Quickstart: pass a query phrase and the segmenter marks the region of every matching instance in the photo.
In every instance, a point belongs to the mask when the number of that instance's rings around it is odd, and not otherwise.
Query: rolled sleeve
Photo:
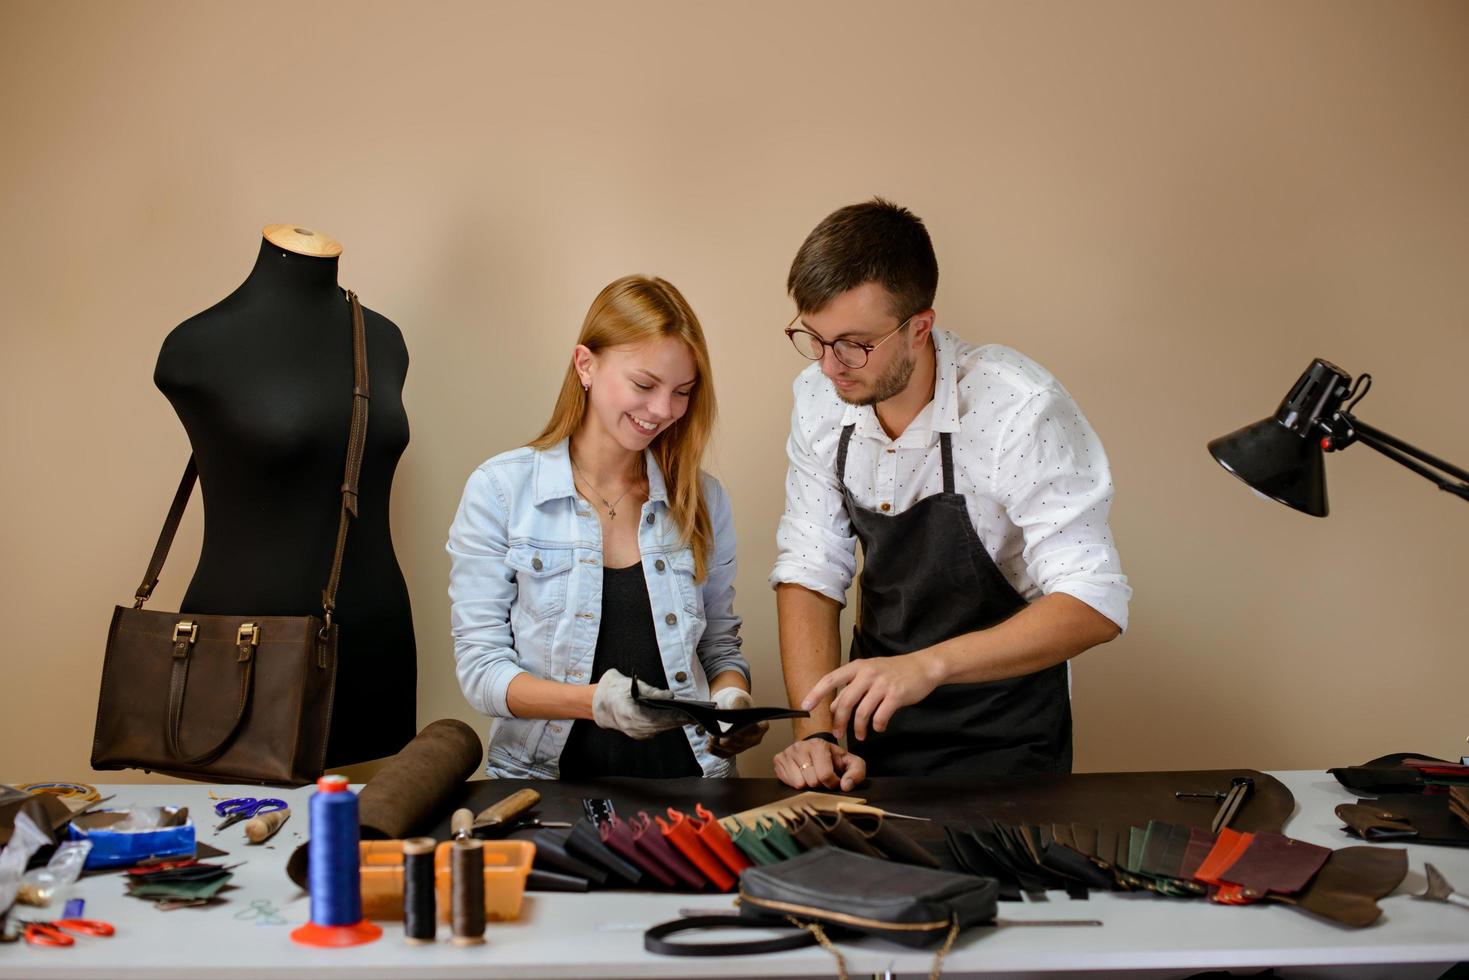
[[[510,609],[519,591],[513,571],[507,563],[506,515],[509,509],[491,474],[482,467],[470,475],[450,530],[446,549],[451,557],[449,592],[457,678],[464,696],[477,712],[496,718],[513,718],[507,703],[508,687],[515,676],[526,672],[519,663],[510,622]]]
[[[816,409],[802,392],[809,389],[806,372],[796,382],[796,396],[787,448],[786,505],[776,533],[778,554],[770,578],[770,585],[795,584],[830,598],[843,607],[856,570],[856,544],[841,487],[835,472],[835,445],[841,426],[828,423],[820,428],[823,441],[831,443],[830,460],[827,453],[818,453],[814,444]]]
[[[1087,604],[1112,621],[1121,630],[1126,630],[1131,593],[1109,526],[1109,514],[1114,491],[1108,460],[1099,439],[1071,397],[1053,386],[1028,397],[1002,427],[992,490],[1024,537],[1022,556],[1029,576],[1045,594],[1065,593]]]
[[[730,502],[721,485],[707,474],[704,478],[704,491],[709,509],[714,541],[714,546],[702,588],[705,628],[697,646],[697,655],[707,677],[711,680],[723,671],[736,670],[743,674],[748,684],[750,680],[750,667],[741,651],[741,618],[734,612],[735,580],[737,571],[735,530]]]

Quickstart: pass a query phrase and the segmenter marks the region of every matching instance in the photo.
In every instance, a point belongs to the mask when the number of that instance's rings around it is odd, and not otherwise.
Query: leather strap
[[[767,939],[717,943],[677,943],[667,941],[665,937],[684,931],[699,929],[741,928],[774,929],[786,928],[783,924],[776,922],[756,921],[736,915],[703,915],[684,917],[655,925],[646,930],[644,936],[645,951],[663,955],[693,957],[753,955],[796,949],[817,944],[817,937],[803,928],[790,935]]]
[[[365,329],[360,302],[355,292],[346,289],[345,296],[351,308],[353,360],[353,400],[344,477],[341,489],[342,502],[331,570],[321,597],[326,623],[329,628],[339,581],[350,520],[357,515],[359,479],[367,429],[369,392]],[[197,462],[192,454],[188,461],[143,579],[135,595],[134,608],[142,608],[155,587],[197,479]],[[175,651],[175,673],[179,667],[178,655]],[[183,661],[187,672],[187,656]]]
[[[187,681],[193,643],[192,638],[179,638],[174,643],[168,705],[167,745],[170,752],[178,761],[186,765],[200,765],[210,762],[222,752],[235,735],[249,704],[253,679],[254,645],[242,639],[237,646],[237,663],[241,664],[239,696],[235,715],[221,739],[209,749],[196,755],[186,757],[182,747],[180,734]]]

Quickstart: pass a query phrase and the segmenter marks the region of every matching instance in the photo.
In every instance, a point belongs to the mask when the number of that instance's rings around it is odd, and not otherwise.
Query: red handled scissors
[[[85,919],[61,919],[52,921],[29,921],[25,923],[24,937],[27,943],[34,945],[51,946],[72,946],[76,940],[67,933],[72,932],[102,937],[110,937],[114,935],[114,927],[109,923],[101,921]]]

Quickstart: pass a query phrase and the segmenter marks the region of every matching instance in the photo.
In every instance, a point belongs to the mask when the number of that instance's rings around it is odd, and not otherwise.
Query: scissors
[[[52,921],[39,921],[33,920],[25,922],[24,937],[27,943],[34,945],[66,947],[73,945],[76,940],[67,932],[73,932],[108,938],[115,933],[114,927],[109,923],[101,921],[85,919],[59,919]]]
[[[287,805],[283,800],[271,798],[262,799],[250,798],[231,798],[216,803],[214,807],[216,815],[227,818],[215,828],[220,831],[238,822],[250,819],[261,813],[285,809]]]

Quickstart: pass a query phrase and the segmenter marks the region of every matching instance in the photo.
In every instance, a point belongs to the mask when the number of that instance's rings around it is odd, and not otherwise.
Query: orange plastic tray
[[[529,840],[483,841],[485,892],[485,916],[487,921],[512,921],[519,917],[527,878],[534,858],[535,846]],[[401,840],[360,841],[360,875],[362,890],[363,915],[368,919],[399,920],[403,919],[403,857]],[[453,843],[446,841],[437,844],[434,860],[438,919],[447,923],[450,913],[450,853]]]

